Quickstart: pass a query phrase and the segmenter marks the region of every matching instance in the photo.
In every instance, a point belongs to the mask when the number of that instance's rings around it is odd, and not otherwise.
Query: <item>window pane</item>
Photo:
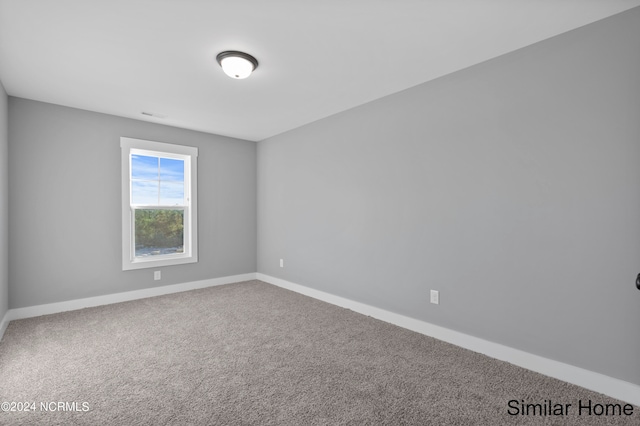
[[[177,210],[135,209],[135,257],[145,257],[149,256],[182,253],[184,244],[184,210]]]
[[[146,156],[133,154],[131,157],[131,178],[136,179],[157,180],[159,171],[159,158],[157,157]]]
[[[164,206],[185,205],[184,194],[184,182],[170,182],[160,181],[160,205]]]
[[[171,181],[184,182],[184,160],[164,158],[160,158],[160,180],[165,181]]]
[[[159,195],[158,181],[147,181],[131,180],[131,190],[132,204],[137,205],[158,205]]]

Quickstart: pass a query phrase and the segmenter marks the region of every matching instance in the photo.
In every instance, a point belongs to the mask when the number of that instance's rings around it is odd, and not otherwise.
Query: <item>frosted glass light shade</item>
[[[237,79],[242,79],[246,78],[257,68],[258,64],[257,60],[250,55],[242,52],[230,51],[226,51],[217,55],[217,60],[225,73],[230,77]]]

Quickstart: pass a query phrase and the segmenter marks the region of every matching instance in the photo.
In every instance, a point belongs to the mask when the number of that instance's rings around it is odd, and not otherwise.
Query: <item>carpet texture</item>
[[[578,413],[579,400],[585,405],[625,404],[602,395],[377,320],[258,281],[246,282],[10,322],[0,346],[0,402],[34,403],[35,410],[0,412],[0,425],[391,425],[527,425],[550,424],[577,425],[640,424],[640,407],[632,407],[632,415],[589,415],[585,409]],[[541,406],[551,404],[573,404],[565,415],[541,415]],[[521,403],[542,404],[523,416]]]

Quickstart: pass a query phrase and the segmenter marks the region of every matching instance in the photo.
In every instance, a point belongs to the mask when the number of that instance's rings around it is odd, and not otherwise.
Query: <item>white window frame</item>
[[[198,262],[197,201],[197,163],[198,149],[194,147],[149,141],[145,140],[121,137],[120,142],[121,147],[122,191],[122,270],[132,270],[192,263]],[[186,207],[184,209],[184,242],[183,253],[168,254],[135,258],[134,235],[134,209],[143,207],[132,205],[131,196],[131,154],[185,159],[184,175]]]

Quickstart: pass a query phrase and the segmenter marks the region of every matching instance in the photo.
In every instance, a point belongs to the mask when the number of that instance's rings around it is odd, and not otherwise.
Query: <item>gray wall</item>
[[[8,98],[1,81],[0,84],[0,323],[8,309],[8,203]]]
[[[610,18],[258,143],[258,271],[290,281],[635,383],[640,385],[640,293],[633,284],[640,265],[640,8]],[[440,290],[441,305],[429,305],[429,289]],[[284,257],[285,269],[277,264]]]
[[[11,249],[9,255],[9,307],[15,308],[101,295],[151,287],[254,272],[256,267],[256,143],[180,129],[167,126],[9,97],[9,178],[11,183],[9,197],[9,245]],[[194,146],[198,147],[199,263],[161,268],[162,281],[153,281],[153,269],[122,272],[121,255],[121,189],[120,136]]]

